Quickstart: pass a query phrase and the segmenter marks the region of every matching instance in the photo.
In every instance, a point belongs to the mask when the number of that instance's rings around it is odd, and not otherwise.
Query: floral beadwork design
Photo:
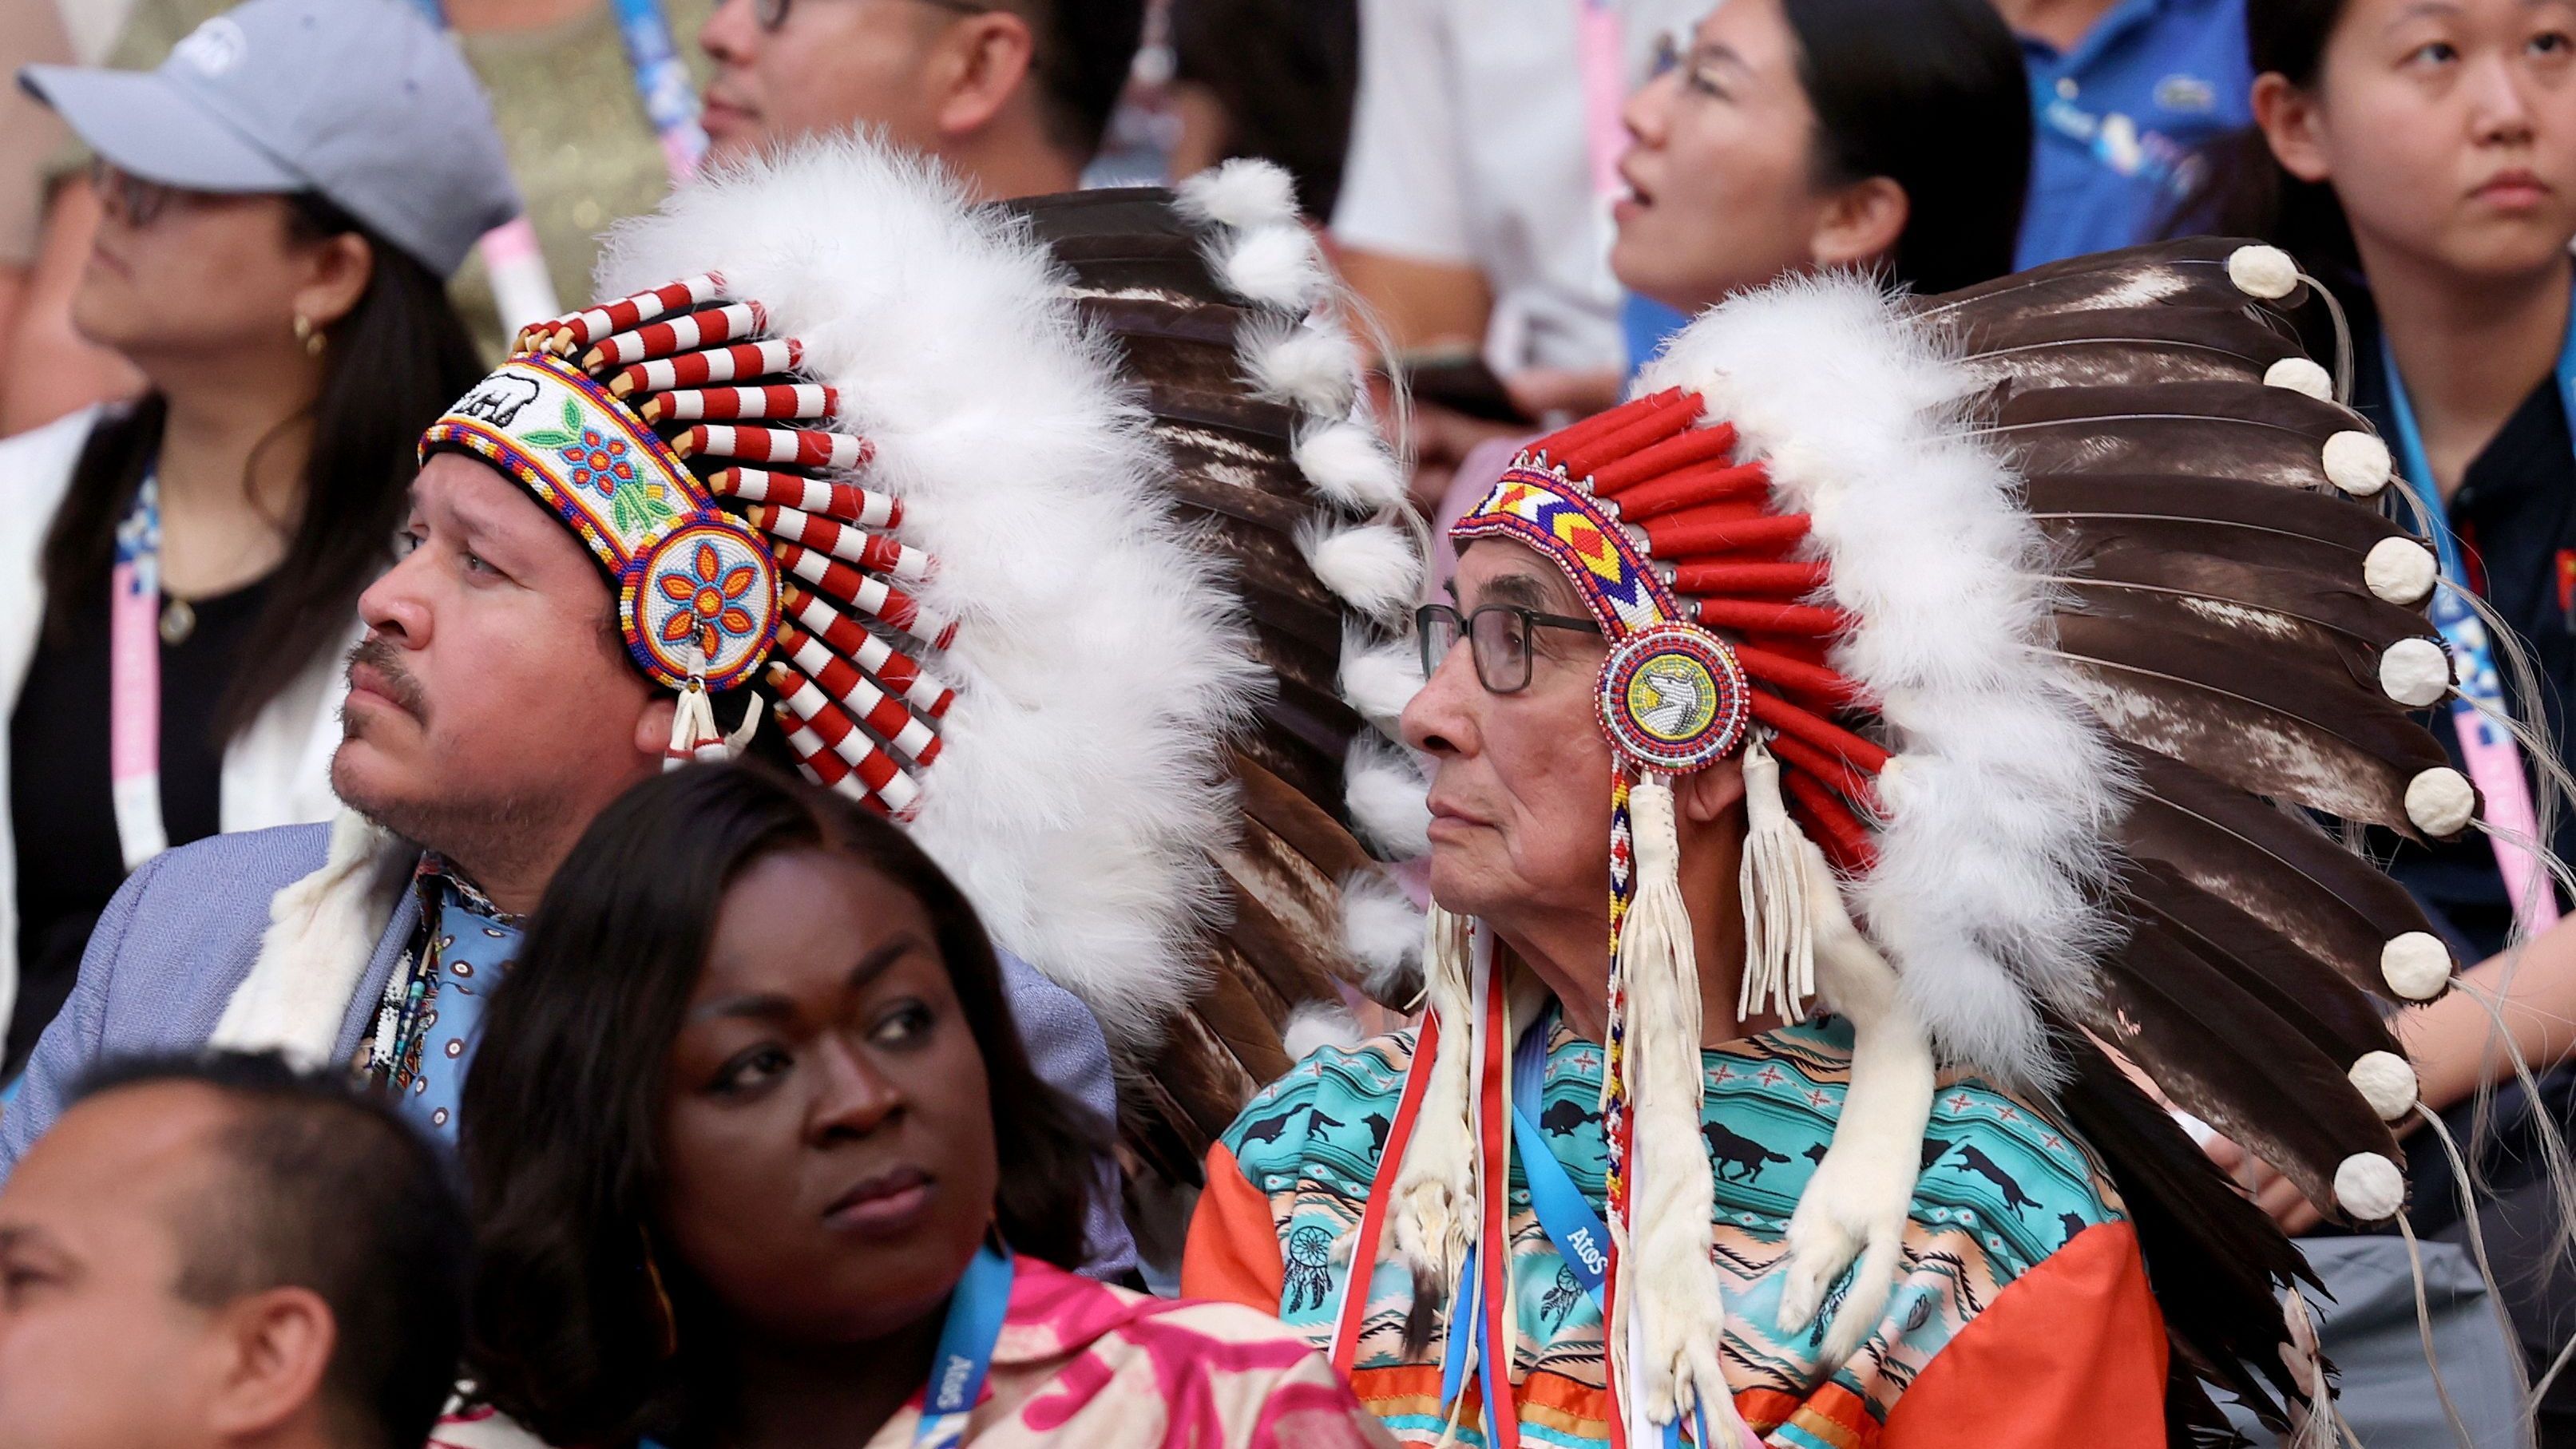
[[[569,397],[564,401],[560,428],[527,431],[521,435],[525,442],[554,449],[567,468],[570,486],[591,491],[610,506],[614,526],[622,532],[639,532],[678,516],[664,485],[639,478],[629,441],[586,425],[580,409]]]
[[[680,644],[696,632],[705,653],[712,658],[721,655],[724,639],[748,636],[758,627],[754,617],[739,603],[756,583],[757,569],[748,563],[726,568],[714,544],[701,541],[692,551],[688,568],[673,568],[661,574],[655,584],[665,598],[684,607],[674,610],[658,630],[665,643]]]

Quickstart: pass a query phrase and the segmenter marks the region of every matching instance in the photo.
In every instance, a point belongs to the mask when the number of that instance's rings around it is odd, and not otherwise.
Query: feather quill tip
[[[2446,839],[2461,833],[2476,815],[2477,793],[2463,774],[2444,765],[2421,771],[2410,780],[2405,790],[2404,805],[2409,820],[2419,829],[2436,838]]]
[[[2409,708],[2427,708],[2449,693],[2453,685],[2451,660],[2446,650],[2432,639],[2418,637],[2399,640],[2382,653],[2378,668],[2379,682],[2387,698]]]
[[[2331,377],[2322,366],[2303,356],[2295,356],[2280,358],[2266,370],[2262,381],[2268,386],[2283,388],[2323,401],[2333,401],[2333,386]]]
[[[2276,247],[2256,244],[2239,247],[2229,255],[2226,265],[2230,280],[2240,291],[2262,300],[2280,300],[2295,290],[2299,281],[2298,267],[2289,254]]]
[[[2361,1223],[2378,1223],[2395,1217],[2403,1206],[2405,1195],[2405,1174],[2392,1159],[2377,1153],[2356,1153],[2344,1159],[2335,1172],[2333,1190],[2336,1206]]]
[[[2357,430],[2338,431],[2327,439],[2322,452],[2322,466],[2330,482],[2340,491],[2358,498],[2373,497],[2384,488],[2392,476],[2393,464],[2387,445],[2374,434]]]
[[[2393,994],[2405,1000],[2419,1002],[2431,1000],[2445,991],[2455,966],[2448,948],[2440,939],[2427,931],[2410,931],[2393,938],[2384,944],[2381,957],[2381,976]]]
[[[2433,551],[2411,538],[2392,537],[2379,540],[2364,558],[2365,583],[2373,595],[2386,602],[2411,607],[2424,601],[2431,593],[2438,578],[2438,564]]]
[[[2356,1059],[2347,1075],[2352,1085],[2382,1120],[2393,1122],[2404,1119],[2412,1113],[2419,1096],[2420,1084],[2416,1073],[2404,1057],[2384,1050],[2373,1050]]]

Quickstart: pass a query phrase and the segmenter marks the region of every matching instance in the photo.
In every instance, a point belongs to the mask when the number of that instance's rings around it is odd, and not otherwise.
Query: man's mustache
[[[425,696],[418,683],[404,668],[397,650],[381,638],[372,636],[360,642],[351,652],[346,669],[351,676],[358,665],[365,665],[379,677],[369,686],[387,695],[405,711],[417,718],[425,718]]]

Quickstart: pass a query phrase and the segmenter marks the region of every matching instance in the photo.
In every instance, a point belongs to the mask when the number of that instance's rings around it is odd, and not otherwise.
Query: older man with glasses
[[[1098,148],[1139,42],[1144,5],[1134,0],[723,0],[700,33],[700,43],[717,67],[705,95],[704,122],[718,163],[802,136],[864,126],[900,146],[941,160],[982,200],[1072,191]]]

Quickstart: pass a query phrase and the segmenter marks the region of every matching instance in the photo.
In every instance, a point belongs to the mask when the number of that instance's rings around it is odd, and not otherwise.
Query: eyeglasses
[[[134,177],[101,158],[92,158],[87,179],[103,204],[123,217],[128,225],[137,229],[148,228],[184,194],[181,189]]]
[[[1506,695],[1526,689],[1532,677],[1531,629],[1544,627],[1600,635],[1602,627],[1592,619],[1554,615],[1512,605],[1487,605],[1465,616],[1449,604],[1420,605],[1415,615],[1425,677],[1434,674],[1462,637],[1469,641],[1478,682],[1490,693]]]
[[[793,0],[755,0],[755,19],[763,31],[776,32],[783,27],[791,11]],[[991,4],[972,3],[972,0],[918,0],[923,3],[960,15],[973,15],[987,13],[996,7]]]

